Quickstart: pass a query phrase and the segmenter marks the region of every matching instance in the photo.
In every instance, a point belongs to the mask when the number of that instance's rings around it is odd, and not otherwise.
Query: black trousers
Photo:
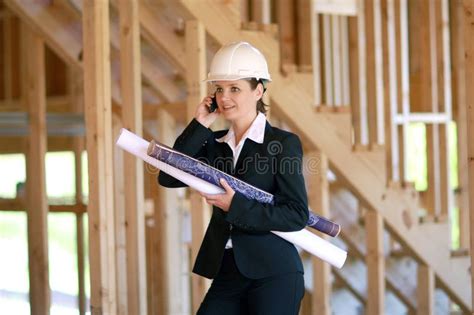
[[[196,315],[199,315],[297,315],[299,311],[301,301],[304,294],[304,283],[303,274],[298,272],[274,276],[261,279],[251,279],[247,278],[240,273],[235,263],[233,254],[233,250],[225,250],[224,257],[218,274],[213,281]]]

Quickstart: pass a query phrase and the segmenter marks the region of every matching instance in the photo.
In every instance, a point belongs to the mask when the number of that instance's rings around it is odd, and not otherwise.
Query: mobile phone
[[[209,110],[209,113],[211,113],[215,111],[216,111],[217,107],[218,107],[215,94],[211,97],[212,101],[212,102],[208,110]]]

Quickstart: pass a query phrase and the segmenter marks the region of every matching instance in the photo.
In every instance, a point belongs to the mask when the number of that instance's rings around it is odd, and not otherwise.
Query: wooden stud
[[[417,286],[418,285],[417,289],[418,305],[417,310],[417,314],[434,314],[434,304],[435,282],[433,269],[429,266],[425,264],[418,264]]]
[[[311,11],[311,0],[297,0],[296,10],[297,16],[296,37],[297,35],[297,62],[299,71],[306,72],[311,72],[313,68],[312,67],[312,53],[311,49],[314,44],[319,47],[316,43],[311,43],[312,21],[311,21],[316,14]]]
[[[333,38],[331,34],[331,16],[327,15],[322,15],[322,30],[323,38],[322,43],[323,55],[323,59],[324,67],[323,65],[324,81],[324,104],[330,105],[334,105],[334,92],[333,63],[334,63],[331,48],[332,50],[332,42]]]
[[[194,116],[196,106],[200,103],[202,99],[206,94],[206,85],[202,81],[206,74],[206,58],[205,54],[206,50],[205,31],[204,27],[199,21],[191,20],[186,23],[186,46],[188,67],[187,82],[188,89],[187,108],[187,120],[190,121]],[[209,216],[209,208],[204,202],[198,191],[190,190],[190,210],[192,218],[192,238],[191,255],[193,263],[197,256],[204,234],[205,227],[207,224]],[[196,313],[207,290],[208,284],[204,278],[193,274],[192,277],[192,312]]]
[[[269,24],[270,22],[271,15],[270,0],[254,0],[250,2],[250,14],[251,12],[250,20],[256,22],[260,24]]]
[[[436,23],[437,43],[437,60],[436,60],[438,79],[438,96],[439,112],[446,114],[446,122],[439,124],[439,167],[439,181],[440,217],[449,221],[449,217],[453,210],[453,191],[451,186],[450,155],[450,140],[449,133],[452,116],[452,112],[451,67],[450,39],[449,28],[450,22],[449,15],[448,0],[436,1],[436,15],[435,19]]]
[[[459,225],[459,244],[460,248],[465,249],[469,248],[469,196],[468,192],[469,188],[468,155],[468,139],[466,113],[466,75],[464,49],[463,24],[464,15],[463,0],[450,1],[450,8],[452,25],[451,40],[453,66],[452,71],[453,102],[454,118],[457,128],[457,146],[458,150],[457,159],[458,168],[457,172],[458,178],[458,203],[459,216],[457,224]]]
[[[410,106],[409,59],[408,42],[409,38],[408,33],[408,9],[407,0],[396,0],[395,7],[395,21],[396,29],[399,30],[396,37],[396,50],[399,54],[397,60],[397,82],[399,82],[397,93],[398,100],[397,109],[405,117],[409,116]],[[398,129],[398,135],[399,141],[398,145],[399,149],[399,177],[402,183],[407,183],[408,179],[408,155],[406,150],[408,137],[408,123],[406,119]]]
[[[379,87],[383,83],[381,67],[381,62],[380,5],[380,0],[364,0],[364,12],[366,40],[366,70],[367,80],[364,84],[367,91],[368,128],[369,144],[372,146],[383,144],[384,131],[383,124],[383,88]]]
[[[325,217],[329,217],[329,184],[327,179],[328,165],[328,160],[326,156],[319,152],[309,152],[305,158],[305,165],[309,166],[307,169],[306,178],[308,189],[308,199],[309,207],[318,214]],[[330,279],[330,265],[321,260],[313,256],[311,257],[313,273],[313,291],[311,297],[311,307],[312,313],[327,315],[331,314],[330,303],[331,290]],[[328,236],[318,235],[327,239]]]
[[[320,51],[321,51],[320,28],[320,20],[319,16],[315,11],[314,6],[315,2],[311,0],[311,10],[310,8],[311,16],[311,46],[312,54],[313,80],[314,98],[313,105],[317,107],[318,106],[323,103],[322,92],[322,73],[321,56]]]
[[[27,215],[29,272],[30,286],[30,309],[32,315],[50,314],[51,294],[49,284],[48,234],[48,211],[46,183],[45,157],[47,149],[46,122],[46,105],[44,43],[42,39],[25,25],[22,25],[22,34],[24,42],[23,51],[28,52],[25,56],[25,73],[23,73],[23,80],[25,108],[29,110],[29,129],[30,133],[26,158],[27,178]]]
[[[397,111],[398,100],[397,89],[399,83],[397,81],[397,67],[396,60],[399,53],[396,49],[395,29],[394,0],[382,0],[381,5],[382,12],[383,50],[384,71],[383,72],[384,81],[385,127],[386,170],[388,183],[399,182],[399,170],[398,168],[399,146],[397,127],[394,121]]]
[[[281,68],[284,73],[290,73],[294,72],[296,65],[296,54],[295,49],[296,45],[295,14],[295,3],[292,1],[276,0],[277,12],[278,17],[279,31],[280,53],[281,57],[280,62]]]
[[[340,36],[340,17],[336,15],[331,15],[333,16],[329,16],[330,20],[331,36],[331,42],[332,76],[333,98],[333,106],[342,106],[342,60],[342,56]]]
[[[189,260],[187,256],[183,254],[183,249],[188,247],[183,241],[183,213],[179,204],[179,190],[159,187],[159,199],[155,209],[156,236],[160,235],[161,243],[162,255],[158,256],[160,260],[160,267],[164,272],[162,278],[164,291],[162,294],[165,312],[162,314],[181,314],[190,313],[189,306],[189,295],[179,276],[182,273],[183,265],[189,268]],[[176,139],[176,122],[172,116],[164,110],[160,110],[157,116],[159,124],[158,131],[159,137],[159,141],[170,145]]]
[[[85,253],[84,218],[84,213],[76,213],[76,235],[78,278],[78,305],[79,315],[85,315],[86,309],[85,280]],[[73,113],[83,113],[84,109],[83,80],[83,72],[71,67],[70,66],[68,74],[68,92],[69,104]],[[76,204],[83,204],[82,175],[82,153],[84,150],[85,145],[83,137],[75,137],[73,140],[73,147],[75,166],[75,194]]]
[[[359,51],[364,47],[359,47],[360,43],[359,36],[360,32],[359,29],[359,25],[362,18],[360,17],[350,17],[348,20],[348,25],[349,29],[348,33],[349,41],[349,79],[352,83],[349,87],[349,91],[350,107],[352,119],[352,124],[354,136],[354,145],[358,146],[361,144],[362,136],[362,130],[361,103],[363,91],[360,87],[361,87],[360,83],[358,84],[360,77],[360,72],[363,69],[359,67]]]
[[[244,24],[249,22],[250,18],[250,5],[249,0],[243,0],[241,1],[240,2],[240,10],[241,20]]]
[[[359,1],[359,4],[357,18],[357,45],[358,49],[357,53],[358,59],[358,67],[357,71],[358,77],[356,82],[359,82],[358,103],[359,106],[355,109],[355,117],[359,118],[357,123],[359,138],[355,138],[355,145],[360,145],[364,146],[369,144],[368,105],[368,98],[366,86],[369,81],[367,73],[367,48],[368,44],[366,43],[367,35],[366,31],[367,27],[366,22],[366,1]]]
[[[129,314],[128,299],[129,292],[128,283],[127,244],[129,243],[127,237],[127,211],[126,207],[125,196],[128,192],[126,188],[124,159],[127,153],[117,146],[113,146],[113,159],[114,179],[113,183],[114,187],[114,224],[115,242],[116,250],[115,254],[116,266],[116,293],[117,315],[124,315]],[[117,139],[123,126],[123,121],[114,113],[112,113],[112,131],[113,139]]]
[[[77,213],[76,216],[76,232],[77,240],[76,238],[77,253],[78,275],[78,307],[79,315],[86,315],[86,306],[85,283],[85,249],[84,242],[85,244],[84,225],[84,213]]]
[[[469,220],[471,229],[470,238],[470,245],[471,267],[474,266],[474,233],[472,233],[474,225],[474,137],[471,135],[474,135],[474,89],[472,88],[474,85],[474,0],[464,0],[464,31],[466,78],[466,113],[468,141],[468,160],[469,182],[469,206],[470,218]],[[474,304],[474,273],[471,271],[471,311]]]
[[[13,25],[13,16],[9,16],[4,18],[3,23],[3,61],[4,59],[3,67],[3,88],[4,94],[3,98],[7,104],[12,101],[12,85],[13,63],[12,57],[13,49],[12,31]]]
[[[371,315],[384,314],[385,286],[385,262],[383,246],[384,226],[382,216],[377,211],[367,210],[365,213],[366,238],[367,248],[366,263],[368,272],[367,289],[367,307],[366,314]]]
[[[89,222],[91,294],[91,314],[117,314],[116,287],[115,239],[113,230],[114,222],[112,133],[111,88],[110,68],[109,7],[108,1],[94,1],[88,0],[83,2],[83,27],[85,115],[87,130],[87,144],[89,175],[89,202],[88,206]]]
[[[126,236],[127,293],[128,299],[128,314],[147,314],[146,293],[145,230],[144,213],[144,195],[143,162],[130,154],[125,154],[123,168],[127,189],[125,190]],[[123,102],[122,107],[123,113],[122,120],[124,128],[142,136],[142,101],[141,88],[140,45],[139,7],[138,0],[119,0],[120,32],[121,89]]]
[[[350,105],[350,71],[349,42],[348,17],[342,15],[339,20],[340,28],[340,39],[339,39],[341,47],[342,63],[341,62],[342,80],[342,105],[346,107]]]

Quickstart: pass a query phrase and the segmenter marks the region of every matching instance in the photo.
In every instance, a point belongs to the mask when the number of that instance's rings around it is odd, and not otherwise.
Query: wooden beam
[[[320,27],[320,19],[319,15],[315,12],[314,5],[315,1],[311,1],[311,7],[310,11],[311,17],[311,48],[312,54],[311,56],[312,60],[313,84],[314,96],[313,105],[317,107],[318,106],[323,103],[322,80],[321,50]]]
[[[176,276],[182,274],[184,267],[189,270],[189,258],[187,252],[188,245],[184,243],[183,236],[183,216],[195,215],[188,209],[181,209],[179,198],[180,192],[176,189],[171,189],[163,187],[159,187],[159,202],[156,206],[155,211],[156,233],[157,241],[161,243],[162,252],[161,253],[158,272],[164,272],[160,276],[162,280],[160,284],[162,291],[160,294],[164,310],[161,314],[183,314],[190,313],[190,301],[188,280],[184,283],[181,277]],[[168,112],[162,109],[158,112],[157,116],[159,141],[171,145],[174,141],[176,137],[176,121]]]
[[[342,93],[342,105],[346,107],[350,106],[350,67],[349,62],[350,64],[349,51],[349,31],[348,27],[349,27],[348,17],[343,16],[339,18],[340,30],[340,37],[339,41],[341,46],[342,64],[341,62],[342,80],[342,87],[341,85]]]
[[[381,54],[382,50],[380,28],[381,28],[380,17],[380,0],[364,0],[364,13],[366,40],[366,69],[367,81],[363,83],[366,87],[367,98],[368,134],[369,145],[376,146],[383,144],[384,139],[383,112],[383,88],[380,87],[383,81],[382,74]]]
[[[296,34],[297,38],[297,62],[299,71],[311,72],[313,68],[312,63],[312,46],[311,37],[312,19],[314,14],[311,10],[311,5],[312,0],[297,0],[296,11],[297,9],[297,24],[296,28],[297,30]]]
[[[396,41],[396,51],[399,53],[396,60],[397,66],[397,81],[399,83],[397,90],[397,97],[398,101],[397,106],[397,112],[401,112],[405,116],[409,115],[410,107],[410,94],[409,71],[409,52],[408,47],[409,42],[408,27],[409,23],[408,18],[408,9],[407,0],[398,0],[395,4],[395,25],[397,30]],[[408,133],[408,122],[405,122],[397,129],[399,141],[398,145],[399,147],[399,176],[401,183],[405,184],[408,180],[408,155],[406,149],[407,149]]]
[[[459,225],[459,248],[464,249],[469,249],[469,195],[468,148],[468,136],[466,114],[467,109],[466,102],[466,74],[464,50],[464,36],[463,32],[464,14],[463,0],[450,1],[450,7],[452,26],[451,38],[452,56],[453,65],[452,69],[453,105],[454,119],[456,123],[457,139],[457,147],[458,151],[457,158],[458,170],[457,168],[458,182],[457,204],[459,213],[457,225]]]
[[[333,57],[332,44],[333,38],[331,30],[331,15],[321,15],[322,23],[322,29],[323,39],[322,43],[323,59],[324,67],[323,65],[324,81],[324,103],[330,106],[334,105],[334,80],[333,76],[334,72],[333,69],[334,61]]]
[[[329,184],[327,179],[328,167],[328,158],[322,153],[313,151],[305,155],[305,165],[309,166],[307,169],[306,179],[308,187],[308,203],[310,208],[323,217],[329,217]],[[330,265],[315,257],[311,256],[313,280],[313,289],[311,297],[311,306],[312,314],[331,315],[330,300],[331,294]],[[318,235],[322,237],[327,238],[321,234]]]
[[[419,264],[418,267],[417,277],[418,281],[417,293],[418,301],[417,314],[433,314],[434,312],[435,284],[434,273],[431,267],[427,265],[423,264]]]
[[[450,149],[450,126],[452,118],[452,88],[451,84],[452,76],[451,57],[450,32],[449,25],[450,25],[448,0],[436,1],[436,12],[435,16],[437,41],[437,60],[436,60],[438,79],[438,101],[439,107],[438,112],[446,114],[447,120],[445,123],[439,124],[439,138],[438,142],[439,150],[439,185],[440,207],[440,217],[445,220],[449,220],[449,216],[453,213],[454,199],[451,180]],[[450,239],[452,237],[446,236]]]
[[[330,18],[330,22],[331,36],[331,48],[330,46],[331,54],[330,54],[332,61],[332,79],[333,83],[331,84],[333,87],[333,106],[341,106],[342,104],[342,61],[343,61],[341,40],[340,17],[341,16],[333,15],[328,18]]]
[[[23,83],[24,89],[24,98],[29,110],[29,125],[30,133],[26,158],[27,178],[27,212],[28,246],[30,290],[29,294],[31,315],[50,314],[51,294],[49,284],[48,234],[48,211],[46,185],[45,157],[47,144],[46,127],[46,105],[44,43],[38,35],[23,25],[22,30],[24,41],[23,51],[28,52],[25,56],[25,70]]]
[[[200,103],[202,99],[206,94],[206,85],[202,81],[206,74],[206,58],[205,54],[206,50],[205,30],[203,25],[198,20],[192,20],[186,22],[186,45],[188,69],[187,80],[188,89],[187,108],[187,120],[190,121],[194,116],[196,106]],[[191,255],[193,263],[196,258],[204,235],[205,227],[208,222],[207,218],[209,217],[209,209],[208,205],[204,203],[203,199],[197,191],[191,189],[190,194],[190,209],[192,221],[192,238]],[[192,312],[196,313],[205,295],[208,285],[203,277],[192,274]]]
[[[144,196],[143,161],[129,154],[125,154],[123,167],[127,188],[125,192],[126,235],[127,282],[128,314],[146,314],[147,312],[145,245]],[[143,127],[142,118],[142,107],[140,53],[139,0],[119,0],[120,28],[120,52],[122,104],[123,115],[122,117],[123,127],[141,136]]]
[[[250,11],[251,15],[250,20],[251,21],[261,24],[268,24],[270,23],[271,13],[270,0],[255,0],[250,2]]]
[[[371,315],[384,314],[385,288],[385,261],[383,245],[384,241],[384,226],[382,216],[376,211],[367,210],[365,213],[366,238],[367,253],[366,258],[366,263],[368,272],[367,287],[367,307],[366,314]]]
[[[279,37],[281,56],[280,62],[281,68],[285,73],[290,73],[296,70],[296,55],[295,51],[296,45],[296,32],[295,28],[296,24],[295,19],[295,3],[292,1],[278,0],[276,1],[279,31]]]
[[[382,33],[383,67],[384,96],[385,138],[384,140],[386,152],[386,165],[387,183],[400,182],[399,171],[399,143],[397,127],[394,120],[397,114],[398,99],[397,90],[399,83],[397,80],[397,58],[400,52],[396,50],[396,31],[400,31],[396,29],[395,12],[395,8],[394,1],[382,0],[381,4],[382,14]]]
[[[80,27],[80,21],[76,21],[72,16],[65,11],[60,10],[54,5],[49,4],[44,1],[14,0],[4,0],[5,5],[38,32],[48,45],[64,60],[73,66],[80,67],[80,58],[82,47],[80,40],[80,33],[77,32]]]
[[[13,22],[13,16],[9,16],[4,18],[3,23],[3,77],[3,88],[4,94],[3,98],[7,104],[12,100],[12,84],[13,62],[12,58],[13,48],[12,34]]]
[[[158,51],[164,52],[169,58],[177,69],[179,73],[186,74],[186,62],[185,43],[182,37],[178,36],[169,21],[165,21],[165,18],[157,14],[153,14],[153,10],[148,3],[148,1],[140,1],[140,7],[139,11],[140,17],[141,32],[143,36],[150,44],[154,48]]]
[[[363,130],[362,128],[363,118],[361,115],[361,106],[362,96],[364,92],[360,84],[354,83],[355,82],[359,82],[362,70],[365,73],[364,67],[359,66],[360,59],[359,54],[364,48],[359,46],[361,43],[359,37],[360,33],[359,29],[363,21],[362,17],[348,17],[348,33],[349,49],[348,53],[349,57],[349,80],[354,84],[350,84],[349,89],[350,108],[352,117],[352,125],[354,136],[354,140],[353,141],[356,146],[360,145],[362,140],[362,134]]]
[[[115,239],[113,229],[114,223],[112,139],[111,83],[110,70],[109,5],[108,1],[98,1],[84,0],[83,19],[84,75],[85,114],[87,130],[87,144],[89,175],[89,203],[88,207],[89,221],[91,296],[91,314],[117,314],[116,289]]]
[[[117,249],[115,254],[116,266],[116,282],[117,314],[123,315],[128,314],[128,285],[127,244],[127,224],[125,198],[127,192],[125,180],[124,161],[124,157],[127,153],[117,146],[113,146],[114,160],[113,168],[114,170],[114,222],[115,244]],[[114,113],[112,116],[112,131],[114,139],[118,138],[120,131],[123,126],[121,118]]]
[[[78,278],[78,305],[79,315],[85,315],[86,309],[85,278],[85,240],[84,213],[76,213],[76,235]],[[67,98],[72,112],[80,114],[84,112],[84,95],[83,90],[84,86],[83,75],[82,71],[72,67],[68,67],[68,93]],[[73,147],[75,166],[74,165],[75,175],[75,194],[76,204],[82,204],[83,200],[82,179],[83,181],[82,166],[82,154],[85,148],[84,137],[74,137],[73,142]]]
[[[469,194],[470,228],[470,245],[471,267],[474,266],[474,235],[473,231],[474,223],[474,135],[474,89],[472,88],[474,85],[474,0],[464,0],[464,34],[465,52],[466,74],[466,112],[468,139],[468,159],[469,181]],[[471,271],[471,312],[474,305],[474,273]]]

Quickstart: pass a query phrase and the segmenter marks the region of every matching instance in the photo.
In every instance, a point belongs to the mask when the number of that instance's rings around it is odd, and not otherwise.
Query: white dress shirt
[[[238,144],[235,143],[235,133],[232,126],[229,130],[225,136],[215,140],[218,142],[222,143],[224,142],[228,144],[231,149],[233,153],[233,162],[235,167],[237,162],[243,146],[247,138],[257,143],[262,144],[264,139],[265,128],[266,122],[266,117],[263,113],[259,112],[257,116],[254,120],[251,125],[242,137]],[[232,248],[232,241],[230,237],[225,246],[226,249]]]

